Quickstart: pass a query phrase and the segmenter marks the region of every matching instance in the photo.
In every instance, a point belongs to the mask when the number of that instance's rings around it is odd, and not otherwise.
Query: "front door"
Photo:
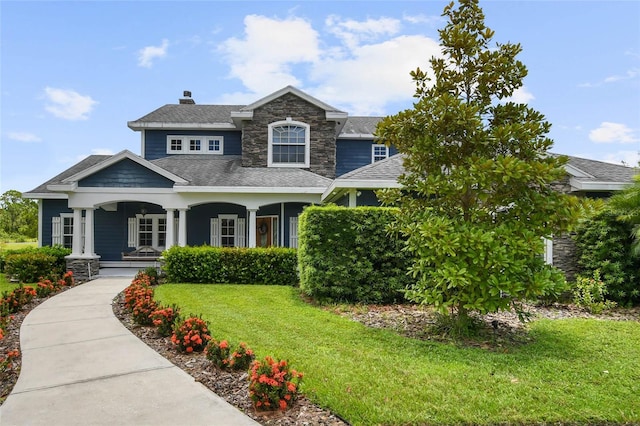
[[[256,217],[256,247],[266,247],[277,246],[278,244],[277,216],[266,216],[262,217]]]

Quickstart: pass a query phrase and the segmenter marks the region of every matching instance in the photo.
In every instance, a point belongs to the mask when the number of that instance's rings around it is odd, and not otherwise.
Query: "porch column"
[[[165,248],[168,249],[172,247],[175,243],[174,228],[174,209],[166,209],[166,239]]]
[[[248,248],[256,248],[256,215],[257,209],[247,209],[248,215],[248,231],[249,235],[248,242]]]
[[[94,209],[90,208],[85,210],[85,228],[84,251],[83,257],[95,257],[94,248]],[[75,237],[75,231],[74,233],[74,239]],[[75,224],[75,217],[74,222]]]
[[[357,206],[357,189],[350,189],[348,195],[348,205],[351,209],[352,208]]]
[[[82,244],[82,209],[74,208],[73,211],[73,227],[72,246],[72,250],[71,257],[81,257],[83,249]]]
[[[179,214],[178,245],[182,247],[186,246],[187,242],[187,237],[186,232],[187,234],[186,217],[186,209],[179,209]]]

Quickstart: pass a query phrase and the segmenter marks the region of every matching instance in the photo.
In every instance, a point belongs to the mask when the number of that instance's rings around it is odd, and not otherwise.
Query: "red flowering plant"
[[[12,369],[14,365],[13,360],[19,357],[20,354],[18,350],[9,350],[11,351],[7,351],[5,356],[4,357],[0,356],[0,373],[3,373]]]
[[[148,282],[142,279],[134,279],[130,285],[124,290],[125,301],[125,305],[128,310],[132,312],[138,300],[139,299],[143,299],[149,296],[153,297],[153,290],[150,286]]]
[[[179,316],[179,309],[175,304],[170,307],[159,307],[151,313],[150,318],[153,324],[156,328],[159,335],[165,337],[171,335],[173,331],[173,327],[176,321]]]
[[[153,325],[153,320],[151,317],[152,313],[157,310],[158,306],[156,301],[153,298],[153,290],[149,287],[146,291],[142,291],[137,294],[132,312],[133,321],[144,326],[149,326]]]
[[[75,284],[75,280],[72,271],[67,271],[62,277],[59,281],[59,285],[71,287]]]
[[[246,343],[241,342],[234,352],[231,354],[230,361],[229,365],[231,369],[241,371],[247,371],[255,359],[255,354],[251,349],[247,347]]]
[[[19,311],[23,306],[33,300],[37,295],[36,290],[29,286],[24,286],[20,285],[20,287],[16,288],[11,292],[7,292],[3,293],[2,299],[1,303],[5,303],[7,305],[7,309],[9,313],[15,313]]]
[[[213,338],[208,344],[205,350],[205,354],[208,359],[213,362],[214,365],[220,369],[225,369],[229,368],[230,364],[230,357],[229,359],[230,351],[229,344],[226,339],[219,342]]]
[[[302,379],[303,374],[289,368],[288,364],[285,360],[275,361],[272,357],[266,356],[263,362],[256,360],[252,362],[249,379],[250,380],[249,391],[249,395],[254,404],[255,410],[264,411],[275,410],[279,409],[283,411],[291,407],[297,397],[298,389]]]
[[[199,317],[192,316],[184,320],[177,322],[173,330],[173,335],[171,336],[171,340],[177,347],[180,352],[192,353],[193,352],[202,352],[211,338],[208,328],[208,324]]]
[[[57,291],[58,287],[50,279],[46,279],[40,278],[35,289],[36,291],[37,297],[42,298],[47,297],[56,291]]]

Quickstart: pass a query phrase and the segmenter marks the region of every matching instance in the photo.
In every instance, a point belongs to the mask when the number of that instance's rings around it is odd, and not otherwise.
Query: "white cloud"
[[[422,14],[414,15],[408,15],[403,15],[403,20],[412,24],[426,24],[430,26],[436,26],[446,21],[443,17],[438,15],[426,15]]]
[[[165,57],[169,46],[169,43],[167,39],[163,39],[161,46],[148,46],[143,48],[139,50],[138,62],[138,66],[142,67],[151,68],[155,59]]]
[[[21,142],[28,142],[26,143],[35,142],[41,142],[42,140],[41,138],[36,135],[32,133],[26,132],[9,132],[7,135],[9,139]]]
[[[599,128],[590,131],[589,136],[590,140],[597,143],[630,143],[639,142],[640,140],[636,134],[637,132],[631,129],[624,124],[620,123],[606,122],[602,122]]]
[[[640,161],[640,151],[627,151],[623,150],[618,152],[606,155],[604,161],[611,163],[620,165],[621,164],[632,167],[637,167]]]
[[[219,50],[223,53],[231,68],[230,76],[241,80],[245,87],[257,95],[264,95],[288,85],[301,86],[301,81],[294,76],[291,67],[296,64],[311,64],[319,59],[319,43],[318,34],[311,26],[309,22],[301,18],[274,19],[263,16],[253,15],[247,15],[244,20],[245,28],[243,38],[229,38],[219,46]]]
[[[328,32],[334,35],[338,38],[350,49],[354,49],[363,42],[378,40],[382,36],[396,35],[400,29],[400,21],[392,18],[368,19],[365,21],[358,21],[349,19],[345,20],[336,15],[331,15],[324,21]]]
[[[505,99],[502,101],[508,101],[520,104],[527,104],[531,101],[535,99],[534,95],[525,87],[527,86],[522,86],[514,91],[511,97]]]
[[[611,83],[619,81],[627,80],[632,79],[640,75],[640,69],[631,69],[633,70],[628,70],[625,74],[621,75],[616,75],[610,76],[604,79],[604,83]]]
[[[346,110],[353,114],[384,114],[385,106],[392,102],[410,102],[416,89],[408,73],[419,66],[427,70],[430,57],[440,55],[440,48],[437,41],[424,36],[395,35],[400,31],[401,21],[387,18],[369,19],[363,21],[347,20],[333,15],[326,19],[324,38],[304,19],[293,17],[278,19],[255,15],[245,17],[244,35],[240,38],[229,38],[218,47],[230,67],[230,77],[239,79],[247,89],[246,93],[225,94],[217,100],[226,103],[249,103],[287,85],[293,85],[332,105]],[[331,44],[327,35],[337,36],[338,41]]]
[[[98,102],[94,100],[89,96],[82,95],[73,90],[61,89],[47,87],[45,90],[45,97],[50,103],[44,107],[48,112],[52,113],[56,117],[68,120],[86,120],[93,108]]]

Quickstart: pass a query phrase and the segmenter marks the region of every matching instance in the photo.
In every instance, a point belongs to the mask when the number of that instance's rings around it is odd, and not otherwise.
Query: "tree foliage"
[[[38,213],[38,204],[33,200],[23,198],[21,193],[16,190],[8,190],[0,196],[0,231],[11,236],[24,236],[30,238],[37,238]]]
[[[432,305],[461,319],[473,310],[483,313],[517,307],[517,301],[554,291],[564,280],[560,272],[544,264],[542,238],[561,233],[575,223],[578,215],[578,200],[555,191],[551,184],[564,178],[567,158],[546,153],[553,143],[546,135],[551,127],[540,112],[508,99],[522,86],[527,69],[516,57],[523,48],[513,43],[490,45],[495,32],[485,26],[483,13],[476,0],[461,0],[457,9],[452,2],[443,11],[449,22],[439,31],[443,55],[431,58],[432,77],[419,68],[410,73],[417,86],[414,107],[384,119],[376,130],[382,142],[396,146],[404,156],[405,174],[400,177],[401,189],[385,191],[381,196],[385,205],[399,206],[401,212],[396,226],[407,238],[407,248],[416,260],[410,271],[419,280],[407,293],[416,302]]]
[[[613,196],[610,200],[610,205],[614,211],[618,214],[618,219],[627,223],[633,227],[632,234],[634,240],[631,251],[635,257],[640,257],[640,174],[634,175],[634,183],[623,191]]]

